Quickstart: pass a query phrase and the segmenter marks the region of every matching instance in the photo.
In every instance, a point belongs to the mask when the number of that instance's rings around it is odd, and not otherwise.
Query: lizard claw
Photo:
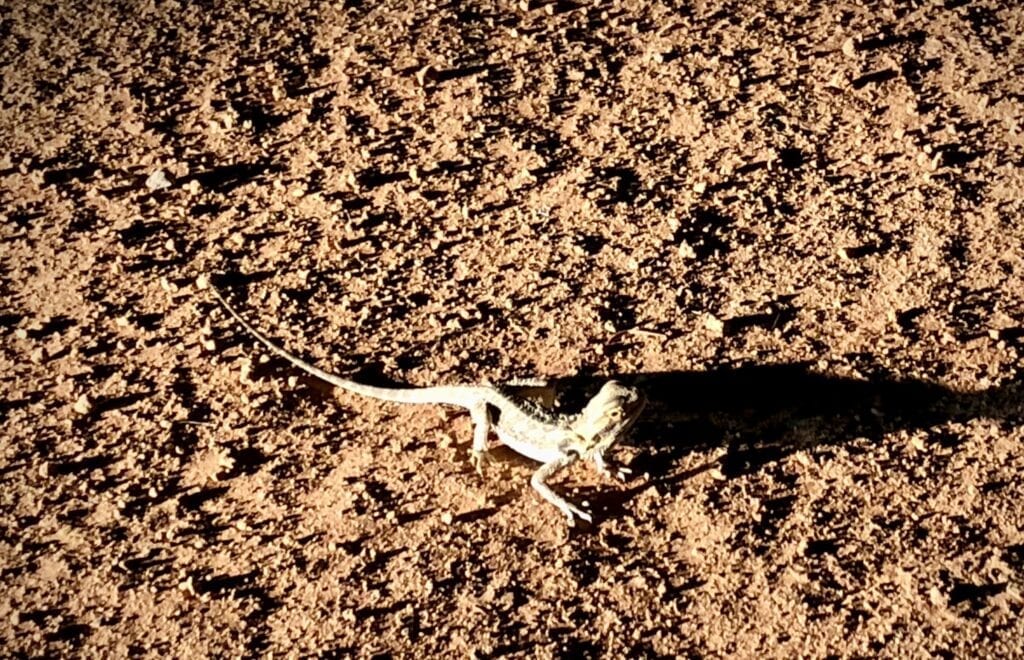
[[[567,515],[569,527],[575,527],[575,518],[577,517],[589,523],[592,523],[592,515],[589,513],[571,505],[567,505],[567,508],[563,511]]]

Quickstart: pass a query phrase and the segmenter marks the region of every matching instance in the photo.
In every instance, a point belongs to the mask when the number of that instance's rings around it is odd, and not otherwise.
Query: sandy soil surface
[[[1011,0],[849,4],[781,2],[450,3],[292,2],[6,3],[0,10],[0,269],[0,572],[0,639],[5,655],[448,655],[550,657],[643,655],[972,657],[1024,655],[1024,386],[1024,11]],[[651,404],[618,455],[635,473],[619,484],[580,465],[554,485],[595,512],[595,523],[571,529],[527,484],[535,464],[502,449],[482,479],[469,464],[470,421],[463,411],[389,404],[333,391],[258,348],[197,283],[206,274],[256,323],[297,353],[342,374],[415,385],[542,376],[557,382],[567,411],[613,376],[644,389]]]

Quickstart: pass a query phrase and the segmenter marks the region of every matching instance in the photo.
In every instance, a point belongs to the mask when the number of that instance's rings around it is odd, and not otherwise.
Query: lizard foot
[[[491,462],[491,457],[489,453],[486,449],[480,450],[475,450],[471,450],[471,461],[477,473],[482,477],[484,476],[484,465]]]
[[[563,510],[567,517],[569,527],[575,527],[575,518],[578,518],[587,522],[588,523],[592,523],[592,515],[588,512],[582,510],[570,504],[566,503],[566,504]]]

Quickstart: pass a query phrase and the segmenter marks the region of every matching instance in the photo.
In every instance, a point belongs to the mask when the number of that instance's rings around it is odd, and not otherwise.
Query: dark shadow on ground
[[[617,379],[642,389],[649,402],[633,433],[633,443],[652,449],[647,456],[639,457],[634,469],[658,477],[672,472],[678,459],[690,452],[726,446],[720,468],[727,477],[757,470],[794,452],[820,445],[843,444],[862,437],[876,443],[889,432],[927,428],[949,422],[985,418],[1019,424],[1024,417],[1024,383],[1020,380],[986,390],[959,392],[930,382],[879,377],[864,380],[814,373],[805,362],[717,369],[704,372],[663,372],[614,375]],[[567,391],[561,403],[569,410],[577,409],[605,380],[597,376],[565,379],[555,385]]]

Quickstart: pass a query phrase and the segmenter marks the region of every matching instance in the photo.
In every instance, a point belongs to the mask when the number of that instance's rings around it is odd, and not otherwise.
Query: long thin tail
[[[326,382],[354,393],[383,400],[401,403],[420,403],[464,405],[469,389],[475,388],[464,386],[450,386],[419,388],[387,388],[362,384],[325,371],[282,348],[241,316],[227,301],[216,288],[210,285],[210,291],[230,315],[250,334],[267,348],[296,367]]]

